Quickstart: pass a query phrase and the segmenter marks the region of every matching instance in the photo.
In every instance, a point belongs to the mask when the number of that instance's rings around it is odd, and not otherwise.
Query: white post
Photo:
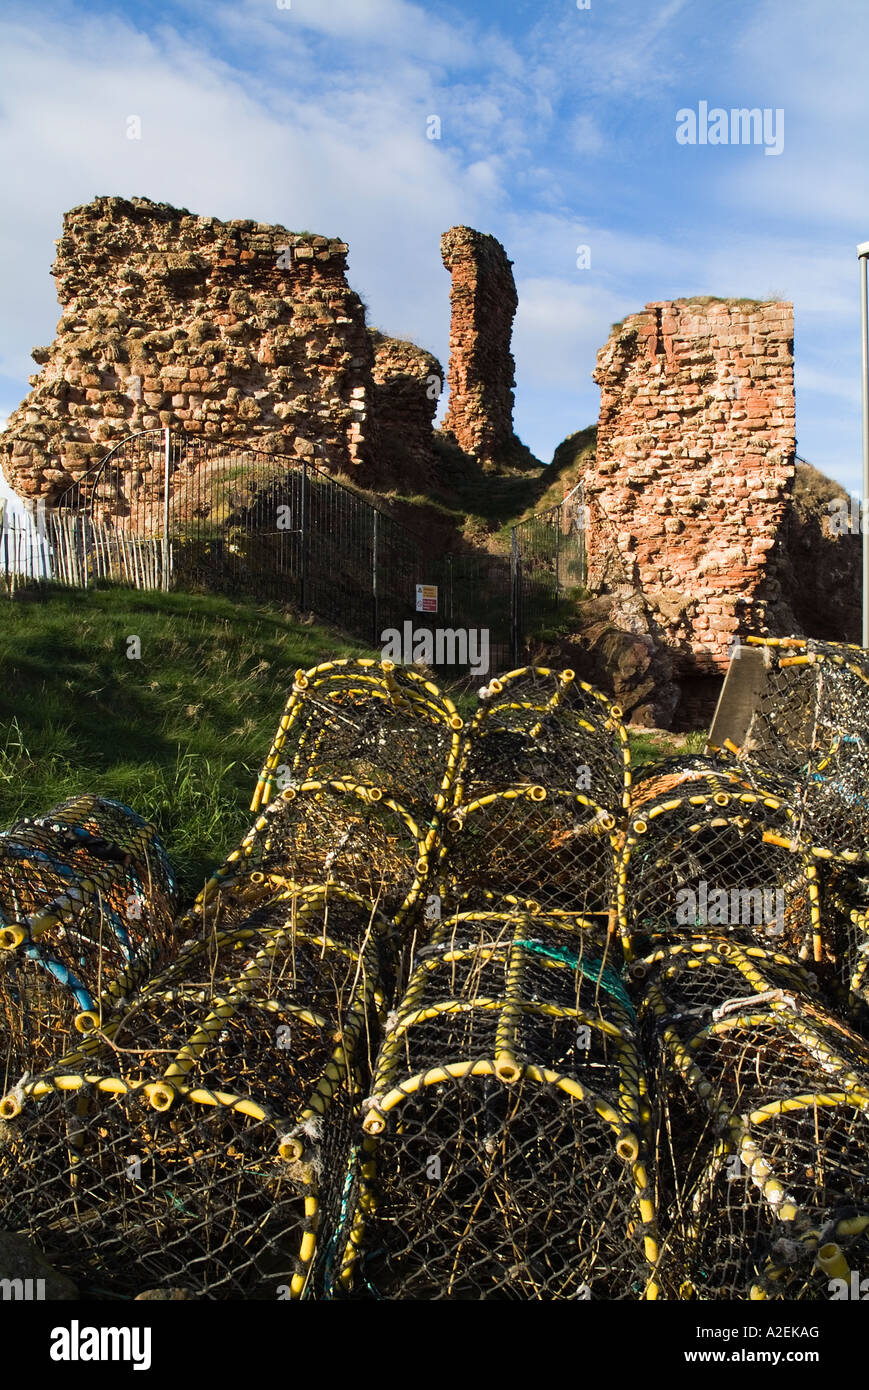
[[[869,254],[869,242],[862,242],[856,249],[860,262],[861,286],[862,368],[862,492],[860,509],[862,540],[862,646],[869,649],[869,537],[867,531],[866,511],[869,507],[869,312],[867,308],[867,258]]]
[[[164,489],[163,538],[162,573],[162,591],[168,591],[169,587],[169,488],[170,466],[170,428],[165,426],[164,437]]]

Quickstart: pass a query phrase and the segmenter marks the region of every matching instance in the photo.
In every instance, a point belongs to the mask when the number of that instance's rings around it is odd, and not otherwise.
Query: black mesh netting
[[[240,925],[189,943],[178,958],[51,1071],[19,1086],[0,1103],[0,1225],[31,1234],[55,1266],[74,1275],[84,1293],[128,1298],[144,1287],[187,1287],[196,1296],[274,1298],[301,1292],[317,1271],[317,1232],[337,1219],[359,1100],[364,1092],[377,1017],[379,923],[369,911],[324,887],[301,895],[288,894],[255,911]]]
[[[176,905],[176,884],[167,857],[152,825],[121,804],[85,794],[63,803],[42,816],[22,819],[0,835],[0,1071],[6,1087],[24,1071],[43,1067],[73,1042],[75,1018],[96,1008],[100,996],[107,992],[121,993],[173,955],[172,921]]]
[[[369,660],[334,661],[297,675],[254,797],[255,824],[174,923],[174,877],[153,830],[125,808],[85,796],[0,836],[0,1036],[7,1076],[0,1108],[0,1226],[26,1235],[90,1297],[129,1298],[150,1287],[213,1298],[487,1299],[857,1298],[869,1234],[869,949],[869,867],[865,812],[866,655],[859,650],[794,639],[765,643],[768,681],[742,747],[681,754],[632,771],[620,710],[570,672],[531,666],[488,681],[466,721],[424,673]]]
[[[386,662],[348,659],[325,664],[306,673],[297,671],[293,688],[256,789],[252,810],[265,806],[283,787],[311,780],[345,779],[390,790],[389,794],[426,822],[443,805],[455,771],[462,721],[451,701],[420,675]]]
[[[620,709],[586,683],[576,680],[573,671],[556,672],[546,668],[526,667],[494,679],[479,692],[480,705],[463,742],[456,787],[457,799],[465,803],[517,786],[543,786],[554,792],[580,791],[596,804],[617,815],[628,805],[630,786],[630,754]]]
[[[643,1043],[656,1100],[656,1153],[663,1237],[660,1280],[675,1295],[705,1298],[747,1298],[758,1284],[786,1225],[794,1232],[811,1223],[818,1208],[861,1199],[865,1186],[869,1052],[862,1038],[825,1008],[816,978],[786,954],[712,935],[663,944],[631,967]]]
[[[801,956],[820,954],[820,927],[816,865],[804,852],[797,839],[793,810],[779,798],[747,789],[736,782],[708,773],[673,783],[669,775],[637,784],[643,794],[635,803],[623,837],[618,868],[618,907],[620,924],[629,954],[641,950],[650,937],[663,931],[681,934],[713,928],[726,930],[744,941],[766,939]]]
[[[342,1287],[378,1298],[640,1298],[654,1291],[655,1232],[653,1191],[648,1166],[649,1113],[631,1006],[617,971],[606,963],[606,940],[593,927],[565,929],[563,920],[542,915],[477,913],[444,919],[417,957],[407,990],[388,1023],[365,1111],[367,1178],[358,1185],[342,1262]]]
[[[745,768],[777,777],[800,816],[800,836],[807,845],[846,861],[869,858],[869,659],[861,649],[812,640],[760,641],[748,639],[763,649],[767,668],[765,685],[737,755]]]

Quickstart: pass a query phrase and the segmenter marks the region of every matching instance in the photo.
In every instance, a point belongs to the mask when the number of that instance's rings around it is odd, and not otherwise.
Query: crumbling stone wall
[[[444,380],[443,367],[436,357],[411,342],[392,338],[372,329],[371,338],[374,350],[372,412],[376,423],[378,470],[417,486],[423,486],[435,480],[436,466],[433,444],[434,419]]]
[[[643,594],[653,644],[671,647],[675,658],[674,676],[683,681],[724,672],[734,637],[775,625],[775,609],[783,595],[771,557],[790,498],[795,462],[792,305],[780,302],[685,300],[651,303],[616,327],[598,356],[594,379],[602,387],[596,463],[585,475],[589,520],[590,585],[622,597],[632,611],[624,626],[636,631],[636,594]]]
[[[449,383],[449,402],[442,428],[466,452],[491,465],[506,462],[516,445],[513,429],[515,366],[510,349],[513,319],[519,302],[509,260],[502,245],[493,237],[459,225],[446,232],[441,239],[442,260],[452,277]]]
[[[247,220],[224,222],[139,198],[102,197],[66,213],[53,271],[63,312],[53,344],[32,354],[43,370],[29,379],[33,391],[11,416],[0,444],[0,461],[8,481],[21,493],[53,500],[116,442],[134,431],[167,425],[217,441],[310,458],[329,470],[351,472],[359,465],[373,465],[371,403],[374,350],[365,323],[364,306],[346,282],[346,243]]]

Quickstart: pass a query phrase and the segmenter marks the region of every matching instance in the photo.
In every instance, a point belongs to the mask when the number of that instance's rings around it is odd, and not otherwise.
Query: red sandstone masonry
[[[390,475],[419,484],[432,481],[436,470],[433,441],[434,418],[443,384],[443,368],[436,357],[411,342],[394,339],[372,330],[371,335],[374,351],[372,404],[377,428],[378,462]]]
[[[602,576],[606,545],[616,543],[630,584],[661,609],[661,629],[667,643],[689,643],[695,670],[725,670],[733,635],[763,629],[767,604],[777,598],[767,572],[767,559],[785,514],[794,474],[793,312],[790,303],[684,301],[652,303],[617,326],[598,356],[594,379],[602,387],[596,463],[584,480],[592,514],[589,551],[591,583]],[[594,523],[596,503],[610,524]]]
[[[26,495],[54,498],[115,443],[136,430],[168,426],[221,442],[312,458],[327,469],[349,471],[372,460],[373,424],[370,415],[374,354],[361,301],[345,282],[347,244],[320,236],[292,234],[283,227],[241,220],[225,223],[144,199],[99,198],[66,214],[53,270],[63,311],[53,345],[33,352],[43,370],[30,378],[32,392],[11,416],[0,444],[0,460],[9,483]]]
[[[503,247],[495,238],[461,225],[446,232],[441,239],[442,260],[452,276],[449,385],[449,406],[443,422],[444,433],[451,433],[462,449],[488,463],[499,463],[514,444],[513,421],[515,366],[510,349],[513,320],[518,302],[511,266]]]

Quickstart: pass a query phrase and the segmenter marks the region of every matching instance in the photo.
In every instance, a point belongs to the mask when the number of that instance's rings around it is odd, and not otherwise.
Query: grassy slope
[[[686,734],[676,734],[661,730],[645,732],[632,728],[628,733],[631,749],[632,766],[636,769],[650,763],[684,753],[703,753],[707,735],[705,730],[694,731]]]
[[[571,435],[559,445],[551,463],[546,466],[532,467],[518,455],[515,466],[496,470],[487,469],[441,434],[435,433],[435,453],[437,460],[437,479],[428,492],[422,493],[393,488],[384,494],[389,498],[408,505],[407,521],[424,527],[434,519],[453,527],[465,540],[484,546],[495,533],[502,548],[509,544],[509,527],[516,521],[557,504],[593,459],[596,427],[592,426]]]
[[[36,814],[74,792],[93,791],[124,801],[155,822],[178,870],[186,897],[233,845],[251,820],[248,808],[258,772],[270,744],[295,671],[338,656],[372,653],[354,640],[249,602],[177,593],[165,595],[115,589],[84,592],[59,590],[0,601],[0,826],[24,814]],[[131,634],[141,637],[141,660],[127,659],[127,639]]]
[[[0,826],[41,811],[76,792],[91,791],[124,801],[156,824],[179,874],[185,899],[189,899],[250,823],[249,803],[261,764],[271,743],[295,670],[340,656],[376,654],[349,637],[250,602],[201,595],[142,593],[117,588],[84,592],[58,589],[0,600]],[[674,751],[667,737],[631,733],[637,763]],[[462,714],[469,717],[477,700],[453,689]],[[128,636],[141,638],[141,661],[126,657]]]

